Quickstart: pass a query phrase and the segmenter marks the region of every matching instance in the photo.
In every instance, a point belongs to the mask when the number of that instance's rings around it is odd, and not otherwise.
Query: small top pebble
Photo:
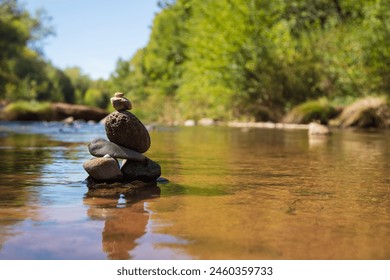
[[[132,109],[132,105],[130,101],[126,98],[125,98],[123,93],[119,92],[118,92],[113,95],[115,96],[110,99],[112,105],[117,111],[126,110],[130,110]]]

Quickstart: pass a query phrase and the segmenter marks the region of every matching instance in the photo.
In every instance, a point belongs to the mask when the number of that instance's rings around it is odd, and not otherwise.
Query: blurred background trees
[[[88,103],[85,99],[86,91],[92,87],[98,87],[101,93],[106,92],[106,89],[101,90],[102,86],[99,82],[93,81],[77,67],[63,70],[55,67],[44,56],[42,48],[42,42],[46,37],[54,35],[54,31],[50,23],[50,17],[47,16],[44,10],[37,11],[35,15],[31,15],[17,0],[0,0],[0,100],[5,100],[6,102],[21,101],[44,101],[74,103]],[[107,107],[107,98],[99,96],[93,105],[103,107]]]
[[[278,121],[291,108],[306,101],[325,100],[334,105],[343,105],[361,97],[376,95],[390,95],[390,2],[385,0],[270,0],[191,0],[159,1],[161,11],[155,16],[148,44],[128,59],[119,59],[115,70],[108,80],[93,81],[78,68],[57,69],[44,59],[38,46],[39,41],[53,33],[46,15],[41,12],[33,16],[20,7],[15,0],[0,0],[0,99],[13,100],[44,100],[86,104],[108,109],[109,96],[116,91],[123,91],[132,100],[136,114],[149,121],[159,121],[169,123],[190,118],[197,119],[207,117],[222,120],[238,119],[245,120]]]
[[[257,0],[225,0],[217,1],[178,0],[164,2],[160,13],[156,15],[148,45],[137,53],[137,67],[129,67],[126,75],[114,74],[117,82],[126,80],[131,84],[136,78],[141,88],[128,87],[130,94],[147,104],[156,103],[152,109],[160,119],[180,119],[209,117],[222,120],[233,119],[256,120],[279,120],[286,111],[305,101],[326,98],[337,104],[343,105],[359,97],[389,94],[390,48],[390,2],[381,0],[358,1],[354,0],[277,0],[273,1]],[[116,73],[122,71],[118,66]]]

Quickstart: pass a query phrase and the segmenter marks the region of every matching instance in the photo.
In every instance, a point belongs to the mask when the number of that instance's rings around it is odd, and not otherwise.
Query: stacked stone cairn
[[[130,183],[134,181],[149,182],[155,182],[161,176],[161,167],[157,163],[143,155],[150,147],[151,143],[150,136],[147,129],[138,118],[128,111],[132,109],[132,104],[123,94],[118,92],[111,98],[111,102],[116,111],[108,115],[105,122],[105,130],[109,141],[101,138],[93,139],[88,146],[90,154],[96,157],[89,160],[83,164],[84,169],[90,175],[87,179],[88,187],[104,186],[105,189],[111,185],[118,186],[118,183]],[[123,159],[122,165],[120,165],[118,159]]]

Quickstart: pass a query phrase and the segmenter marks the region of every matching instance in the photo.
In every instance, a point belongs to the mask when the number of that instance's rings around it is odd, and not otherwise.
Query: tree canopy
[[[26,9],[15,0],[0,0],[0,78],[0,99],[5,99],[9,101],[22,100],[36,100],[41,101],[45,100],[56,101],[60,101],[72,103],[76,102],[75,95],[75,88],[67,75],[61,70],[56,68],[49,62],[44,59],[43,55],[43,51],[40,44],[46,37],[54,34],[53,28],[50,25],[49,18],[43,10],[37,11],[35,15],[31,15]]]
[[[82,103],[109,109],[109,96],[116,91],[123,91],[133,102],[135,112],[147,121],[173,122],[190,118],[197,119],[207,117],[222,120],[238,119],[249,120],[280,120],[286,111],[303,102],[323,98],[338,104],[369,95],[390,95],[390,2],[385,0],[269,0],[168,0],[158,2],[161,10],[155,15],[148,44],[140,49],[129,59],[119,59],[115,70],[108,80],[93,81],[77,67],[62,70],[55,67],[43,57],[39,42],[53,33],[48,16],[42,11],[32,15],[14,0],[0,0],[0,99],[12,100],[43,100]]]
[[[240,118],[262,120],[277,120],[289,108],[304,101],[324,97],[340,101],[367,95],[389,94],[390,32],[390,2],[382,0],[321,0],[317,1],[301,0],[277,0],[273,1],[257,0],[223,0],[219,1],[205,0],[178,0],[161,3],[162,10],[155,17],[149,42],[129,62],[121,60],[114,74],[115,83],[120,83],[136,99],[148,104],[153,116],[162,119],[213,117],[217,119]],[[124,64],[127,70],[123,72]]]

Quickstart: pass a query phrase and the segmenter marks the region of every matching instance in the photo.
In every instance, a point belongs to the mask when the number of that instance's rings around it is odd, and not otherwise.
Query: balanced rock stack
[[[104,182],[108,183],[115,182],[130,182],[137,180],[146,182],[155,181],[161,176],[161,167],[155,162],[143,155],[150,147],[151,143],[150,136],[146,128],[138,118],[127,110],[132,110],[132,103],[125,97],[123,93],[115,93],[115,96],[111,98],[111,102],[116,111],[112,113],[106,118],[105,125],[106,134],[109,141],[101,138],[93,139],[88,146],[90,153],[95,157],[84,163],[83,167],[89,175],[89,179],[95,182]],[[121,167],[117,159],[124,159]]]

